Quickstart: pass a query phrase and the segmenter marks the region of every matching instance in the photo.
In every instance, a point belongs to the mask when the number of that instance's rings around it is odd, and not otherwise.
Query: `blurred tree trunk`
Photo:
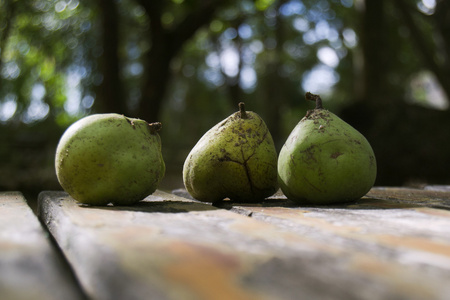
[[[373,104],[379,104],[383,105],[386,98],[388,83],[386,82],[387,66],[387,57],[386,53],[388,49],[386,45],[386,41],[385,15],[384,10],[385,0],[366,0],[364,3],[364,11],[362,15],[362,20],[360,36],[363,55],[364,59],[362,83],[362,99]]]
[[[438,1],[435,10],[436,10],[435,14],[431,17],[434,21],[440,40],[437,44],[439,45],[433,47],[433,41],[426,37],[422,32],[413,15],[413,13],[419,14],[416,8],[412,7],[406,2],[403,0],[395,0],[394,3],[397,9],[409,31],[417,50],[417,53],[421,58],[424,64],[430,71],[434,73],[437,79],[440,83],[448,98],[450,98],[450,39],[449,35],[450,25],[450,6],[449,1]]]
[[[450,33],[450,1],[444,0],[438,0],[436,6],[435,10],[435,14],[432,16],[437,26],[437,30],[439,31],[441,40],[442,41],[441,45],[443,49],[440,52],[442,59],[440,65],[443,72],[442,76],[446,82],[440,82],[447,94],[447,98],[450,102]]]
[[[213,0],[198,1],[193,7],[192,11],[185,16],[185,18],[172,27],[168,28],[163,27],[161,20],[164,6],[166,2],[163,0],[154,0],[150,1],[142,0],[137,0],[140,5],[145,9],[150,19],[150,30],[151,48],[146,55],[145,72],[145,77],[142,89],[142,98],[140,104],[139,109],[136,113],[137,116],[150,122],[158,121],[163,99],[171,76],[170,67],[171,62],[185,43],[196,33],[198,29],[207,24],[211,21],[217,9],[227,3],[227,1]]]
[[[406,103],[403,92],[406,87],[399,87],[389,80],[391,74],[396,74],[394,59],[401,57],[398,46],[393,40],[389,40],[387,32],[397,28],[387,28],[386,9],[387,2],[383,0],[365,0],[365,9],[361,13],[361,29],[359,33],[364,61],[363,72],[363,90],[359,100],[342,111],[340,116],[365,135],[373,147],[379,165],[376,185],[397,185],[424,184],[423,180],[429,180],[435,184],[448,184],[448,165],[450,165],[450,144],[445,141],[449,139],[450,115],[449,111],[440,111]],[[425,41],[424,33],[419,30],[411,18],[410,12],[404,5],[403,0],[395,0],[394,7],[398,9],[416,44],[416,49],[432,72],[443,74],[449,70],[443,66],[435,65],[433,52],[429,52],[430,43]]]
[[[121,71],[119,51],[119,23],[118,18],[119,18],[116,1],[112,0],[99,0],[99,10],[101,13],[102,43],[103,53],[100,59],[100,69],[103,76],[103,81],[96,92],[98,97],[95,105],[98,112],[111,112],[123,114],[127,115],[126,103],[123,91],[123,86],[120,75]]]
[[[445,69],[450,73],[450,33],[449,35],[450,29],[450,1],[446,0],[438,0],[436,4],[435,12],[433,17],[437,25],[437,28],[442,38],[445,56],[446,67]],[[450,99],[450,95],[449,96]]]
[[[282,138],[282,133],[280,109],[284,104],[287,97],[287,90],[285,87],[287,79],[280,76],[280,71],[282,67],[283,45],[286,40],[283,19],[280,14],[277,14],[276,19],[276,24],[274,36],[276,42],[275,53],[275,58],[271,65],[269,65],[269,83],[266,85],[267,93],[263,100],[266,109],[264,116],[265,120],[273,138],[277,150],[281,150],[281,148],[284,143],[284,138]],[[277,4],[276,10],[279,11],[281,6],[285,4],[288,0],[280,0]]]

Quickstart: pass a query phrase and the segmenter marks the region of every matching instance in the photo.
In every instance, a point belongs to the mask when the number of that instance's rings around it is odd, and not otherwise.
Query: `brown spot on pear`
[[[374,184],[377,170],[375,156],[371,146],[365,137],[355,129],[334,114],[322,108],[322,103],[319,96],[307,92],[306,99],[316,101],[316,108],[307,112],[306,116],[302,119],[292,131],[280,152],[278,160],[278,176],[281,189],[288,198],[299,203],[328,204],[345,202],[358,199],[365,195]]]
[[[240,110],[216,125],[204,134],[188,155],[183,166],[183,181],[188,192],[196,199],[207,202],[217,202],[227,198],[237,202],[259,202],[275,193],[278,189],[277,176],[277,154],[272,137],[265,123],[259,115],[250,111],[245,111],[244,103],[239,103]]]

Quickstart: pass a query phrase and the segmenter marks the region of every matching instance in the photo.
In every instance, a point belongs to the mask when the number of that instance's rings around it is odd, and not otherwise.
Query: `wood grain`
[[[40,217],[52,233],[74,270],[87,294],[93,299],[447,299],[450,292],[450,216],[448,211],[421,205],[367,197],[355,203],[330,207],[298,207],[280,194],[258,205],[240,205],[226,204],[220,208],[175,195],[159,191],[137,205],[129,207],[84,207],[62,192],[42,192],[39,198]]]
[[[70,275],[70,270],[51,243],[38,220],[27,204],[22,194],[18,192],[0,192],[0,299],[5,300],[37,299],[53,300],[65,299],[70,300],[84,299],[75,279]]]

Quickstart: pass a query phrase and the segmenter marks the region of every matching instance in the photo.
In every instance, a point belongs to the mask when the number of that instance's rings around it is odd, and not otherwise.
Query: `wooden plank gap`
[[[70,274],[64,261],[52,244],[37,218],[27,204],[25,199],[20,192],[0,192],[0,288],[2,300],[39,299],[51,300],[68,299],[84,299],[84,296],[76,282]]]

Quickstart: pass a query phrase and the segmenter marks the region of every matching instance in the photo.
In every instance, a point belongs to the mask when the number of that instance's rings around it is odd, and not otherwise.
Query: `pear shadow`
[[[298,208],[299,207],[304,208],[315,208],[335,210],[341,209],[344,210],[378,210],[401,209],[409,209],[421,207],[421,205],[405,203],[387,200],[365,197],[359,198],[361,199],[340,203],[323,205],[305,204],[299,204]]]
[[[450,199],[437,199],[429,200],[431,199],[415,200],[391,197],[393,198],[388,198],[374,197],[370,195],[367,195],[357,200],[346,202],[333,204],[323,205],[304,203],[300,203],[292,202],[293,206],[284,206],[282,207],[303,208],[315,208],[335,210],[337,209],[354,210],[372,210],[407,209],[413,209],[426,207],[439,209],[450,210]],[[289,205],[289,199],[286,198],[286,204]]]
[[[294,202],[288,199],[282,199],[284,200],[276,199],[272,199],[268,198],[260,202],[235,202],[231,200],[227,199],[215,203],[211,203],[211,205],[219,209],[232,210],[237,207],[249,207],[247,208],[256,207],[276,207],[291,208],[295,208],[300,207]]]
[[[450,193],[445,195],[441,194],[422,193],[419,197],[406,194],[393,193],[389,190],[383,191],[379,188],[375,188],[366,195],[357,200],[333,204],[324,204],[324,205],[308,203],[301,203],[288,199],[280,190],[272,196],[259,203],[233,203],[233,205],[250,208],[251,207],[277,207],[298,209],[301,208],[335,209],[356,210],[372,210],[377,209],[381,210],[396,209],[411,209],[427,207],[439,209],[450,210]]]
[[[117,211],[132,211],[152,213],[186,213],[200,211],[225,210],[234,211],[237,207],[250,209],[253,207],[276,207],[296,209],[327,209],[334,210],[338,209],[347,210],[368,210],[409,209],[413,209],[426,207],[446,210],[450,210],[450,198],[425,197],[420,199],[396,195],[390,193],[378,194],[371,192],[357,200],[341,203],[325,205],[321,205],[306,203],[298,203],[287,198],[280,190],[276,193],[260,202],[235,202],[229,199],[225,199],[214,203],[199,201],[195,199],[184,189],[171,190],[171,194],[182,198],[182,200],[166,199],[158,200],[154,200],[147,198],[132,205],[124,206],[111,205],[105,206],[94,206],[78,204],[82,208],[99,209]]]
[[[186,213],[200,211],[208,211],[220,209],[213,206],[204,203],[192,201],[176,201],[172,200],[154,201],[143,200],[132,205],[125,206],[113,205],[109,204],[106,206],[93,206],[89,205],[79,204],[79,207],[89,209],[96,209],[110,211],[123,211],[151,213]]]
[[[241,202],[243,201],[238,202],[228,198],[215,202],[202,202],[194,199],[194,201],[198,201],[200,203],[208,205],[217,209],[221,209],[230,210],[237,206],[260,207],[275,207],[294,208],[299,206],[296,203],[286,198],[285,199],[281,199],[267,198],[259,202]]]
[[[301,203],[291,200],[284,195],[280,189],[273,195],[260,202],[237,202],[227,199],[213,203],[203,202],[196,200],[184,189],[172,190],[172,194],[215,207],[220,209],[233,210],[237,207],[245,208],[258,207],[276,207],[297,209],[304,208],[315,208],[335,210],[338,209],[369,210],[378,209],[409,209],[427,206],[432,207],[431,205],[426,205],[422,203],[411,203],[410,201],[398,199],[388,199],[368,196],[364,196],[360,199],[341,203],[331,204],[314,204],[305,202]]]
[[[263,207],[280,207],[291,208],[298,207],[298,204],[287,198],[279,191],[273,195],[259,202],[236,202],[228,198],[215,202],[202,202],[195,199],[184,189],[177,189],[170,192],[177,196],[192,200],[201,203],[207,204],[220,209],[232,210],[236,206],[247,206],[256,207],[254,206]]]
[[[428,199],[418,200],[400,199],[394,198],[389,199],[385,199],[367,196],[365,196],[354,203],[349,204],[346,208],[349,209],[405,209],[428,208],[433,208],[437,209],[450,210],[450,200],[446,200],[436,199],[432,200]]]

